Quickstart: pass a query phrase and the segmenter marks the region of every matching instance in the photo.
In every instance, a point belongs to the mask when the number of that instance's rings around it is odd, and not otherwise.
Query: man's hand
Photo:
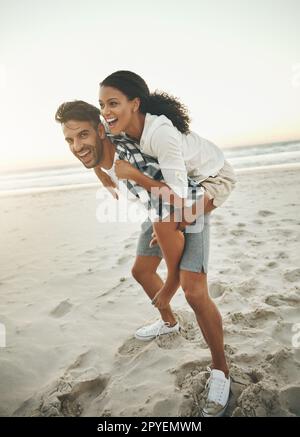
[[[152,304],[158,309],[166,309],[171,299],[171,297],[161,293],[161,289],[160,291],[158,291],[152,300]]]
[[[150,242],[149,247],[153,247],[153,246],[158,244],[158,241],[156,233],[154,229],[153,228],[152,237],[152,238]]]
[[[115,165],[115,172],[118,179],[128,179],[135,180],[136,175],[140,173],[139,170],[132,165],[128,162],[123,160],[116,160]]]

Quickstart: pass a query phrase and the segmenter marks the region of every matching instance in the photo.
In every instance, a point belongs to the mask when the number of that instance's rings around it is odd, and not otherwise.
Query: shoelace
[[[164,322],[158,329],[156,334],[156,338],[160,336],[161,332],[161,329],[166,326],[169,327],[170,327],[170,323],[168,322]]]

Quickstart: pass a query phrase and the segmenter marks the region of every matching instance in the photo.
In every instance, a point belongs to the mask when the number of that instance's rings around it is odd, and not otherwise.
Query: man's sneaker
[[[222,371],[215,369],[211,370],[209,367],[210,376],[206,383],[203,401],[203,405],[201,411],[201,415],[204,417],[218,417],[223,416],[227,407],[229,399],[230,391],[230,377],[227,379]]]
[[[156,322],[150,325],[141,328],[137,330],[135,334],[135,338],[144,341],[148,341],[153,339],[159,336],[177,332],[179,332],[180,328],[179,323],[171,327],[170,323],[162,321],[161,319]]]

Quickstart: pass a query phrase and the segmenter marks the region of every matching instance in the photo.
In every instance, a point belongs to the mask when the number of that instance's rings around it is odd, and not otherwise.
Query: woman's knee
[[[138,265],[134,264],[131,270],[131,273],[134,279],[139,282],[139,280],[141,277],[142,272]]]

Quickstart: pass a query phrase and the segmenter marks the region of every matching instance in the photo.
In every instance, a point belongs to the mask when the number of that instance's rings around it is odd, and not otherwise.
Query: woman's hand
[[[171,299],[171,297],[163,293],[161,293],[161,289],[154,297],[152,301],[152,304],[158,309],[166,309]]]
[[[116,160],[115,165],[115,172],[118,179],[128,179],[135,180],[136,175],[140,173],[139,170],[132,165],[128,162],[123,160]]]
[[[183,232],[184,232],[185,229],[188,224],[188,223],[183,220],[184,221],[178,222],[178,225],[177,229]]]

